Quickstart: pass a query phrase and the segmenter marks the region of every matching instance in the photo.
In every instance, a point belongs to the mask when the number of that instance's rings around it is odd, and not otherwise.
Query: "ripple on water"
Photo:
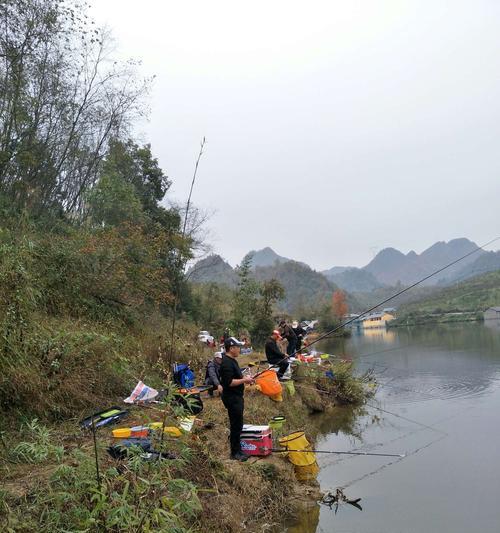
[[[480,396],[488,392],[492,384],[497,380],[479,379],[473,376],[456,376],[452,379],[448,376],[439,377],[435,375],[421,373],[416,380],[410,380],[397,376],[386,381],[380,383],[380,390],[386,398],[390,399],[391,403],[396,404],[402,404],[417,403],[429,401],[440,400],[463,399]]]

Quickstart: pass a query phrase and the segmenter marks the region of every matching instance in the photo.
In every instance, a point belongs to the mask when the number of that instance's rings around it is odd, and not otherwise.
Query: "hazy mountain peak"
[[[355,269],[357,267],[347,266],[335,266],[331,268],[323,271],[321,273],[328,277],[329,276],[340,274],[346,271],[351,269]]]
[[[435,243],[431,246],[422,252],[421,256],[426,256],[430,254],[434,254],[443,253],[448,255],[452,255],[456,254],[456,258],[460,257],[461,254],[464,254],[477,248],[478,248],[477,244],[473,242],[466,238],[458,238],[448,241],[450,242],[443,241],[439,241]]]
[[[237,281],[237,276],[234,270],[220,255],[213,254],[197,262],[194,266],[190,268],[187,275],[189,280],[196,283],[204,283],[211,282],[225,284],[232,286],[236,285]]]
[[[254,250],[248,253],[252,255],[252,268],[261,267],[272,266],[277,263],[279,264],[291,261],[291,259],[278,255],[271,247],[266,247],[262,249],[257,251]]]
[[[406,256],[393,248],[387,248],[381,251],[364,269],[373,274],[379,282],[393,285],[399,282],[406,284],[413,283],[478,248],[475,243],[466,238],[457,238],[447,242],[439,240],[420,254],[411,251]],[[455,265],[449,267],[438,275],[427,280],[425,284],[431,285],[451,279],[466,265],[476,260],[484,251],[479,252],[464,259]]]

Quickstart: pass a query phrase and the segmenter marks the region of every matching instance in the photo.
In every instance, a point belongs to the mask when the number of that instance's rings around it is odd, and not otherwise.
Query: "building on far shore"
[[[490,320],[495,319],[500,320],[500,307],[491,307],[484,311],[483,316],[484,320]]]
[[[374,313],[363,316],[359,318],[359,325],[363,328],[377,328],[386,327],[387,323],[395,319],[394,315],[389,313],[385,311]]]

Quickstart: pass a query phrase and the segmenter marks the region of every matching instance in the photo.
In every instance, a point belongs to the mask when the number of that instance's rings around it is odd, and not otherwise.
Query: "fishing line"
[[[327,332],[308,344],[309,347],[328,337],[337,331],[352,323],[359,318],[364,316],[400,295],[408,291],[441,272],[500,239],[500,237],[498,237],[480,246],[468,253],[444,266],[391,296],[383,300],[361,313],[358,317],[354,317],[344,322]],[[404,456],[400,456],[395,460],[388,463],[360,477],[345,484],[342,488],[346,488],[370,476],[374,475],[387,467],[398,462],[411,455],[414,455],[436,443],[448,437],[448,433],[444,431],[390,411],[366,402],[367,406],[405,421],[416,425],[421,428],[440,434],[441,436],[427,444],[416,449],[412,452]],[[370,357],[379,353],[384,353],[402,349],[400,346],[394,348],[362,355],[358,358],[363,358]],[[278,362],[268,367],[278,367],[280,363],[287,360],[288,356]],[[294,356],[301,350],[296,350],[289,356]],[[253,377],[256,377],[266,371],[264,370]],[[349,455],[353,455],[357,452],[350,452]],[[366,452],[362,455],[368,455]]]
[[[402,351],[412,347],[418,347],[414,344],[408,344],[406,345],[396,347],[358,355],[351,355],[347,354],[341,355],[328,354],[330,358],[334,358],[343,362],[355,364],[356,366],[363,365],[367,365],[369,368],[364,373],[372,371],[375,375],[377,379],[376,383],[381,388],[386,387],[398,390],[414,393],[418,395],[424,396],[429,400],[443,400],[444,398],[437,396],[425,391],[398,386],[389,384],[393,381],[404,376],[399,375],[395,376],[385,383],[378,380],[378,376],[382,375],[388,370],[393,370],[399,373],[410,374],[413,370],[396,366],[388,365],[384,363],[369,361],[360,361],[359,359],[371,357],[375,355],[397,351]],[[373,367],[381,367],[382,370],[378,371]],[[349,356],[352,359],[344,359]]]
[[[407,349],[407,348],[412,347],[416,347],[416,345],[414,344],[407,344],[407,345],[395,347],[377,351],[375,352],[369,352],[364,354],[356,355],[356,359],[354,360],[361,359],[371,357],[374,355],[378,355],[384,353]]]
[[[373,408],[390,415],[403,420],[417,425],[421,427],[447,436],[448,433],[431,426],[422,423],[399,414],[389,411],[375,405],[366,402],[365,405]]]
[[[362,448],[354,448],[353,451],[355,451],[363,449],[370,450],[384,446],[390,445],[401,440],[416,434],[423,431],[427,431],[426,427],[417,426],[417,428],[408,432],[406,432],[396,437],[384,442],[379,442],[371,444],[366,445]],[[460,412],[445,417],[437,421],[436,424],[441,424],[450,420],[463,415],[464,410],[460,410]],[[326,467],[353,459],[356,457],[349,457],[347,458],[343,458],[329,462],[322,463],[322,467]],[[475,409],[471,406],[465,409],[468,410]],[[443,435],[443,439],[444,437],[447,435]],[[365,416],[369,416],[368,414]]]
[[[389,297],[381,301],[364,311],[358,316],[350,319],[340,324],[331,330],[319,336],[319,337],[308,344],[309,347],[326,338],[348,325],[373,311],[377,308],[392,300],[398,296],[408,291],[441,272],[466,258],[483,249],[496,241],[500,240],[500,236],[499,236],[480,246],[457,259],[436,270],[430,274],[424,277]],[[279,366],[280,363],[286,361],[290,357],[294,356],[301,350],[296,350],[288,356],[270,366],[270,368]],[[265,371],[264,369],[262,372],[258,373],[255,377]]]
[[[417,433],[427,428],[424,426],[409,432],[407,432],[400,436],[385,442],[369,445],[368,450],[394,443]],[[444,439],[449,434],[443,434],[443,435],[425,445],[418,447],[414,450],[406,454],[406,457],[413,455],[437,442]],[[398,463],[401,459],[385,464],[381,467],[351,482],[343,487],[344,488],[352,484],[378,472],[387,466]],[[346,457],[348,458],[343,458],[329,462],[322,463],[322,468],[331,466],[356,458],[354,457]],[[463,411],[444,418],[435,423],[439,424],[445,422],[463,414]],[[468,410],[473,409],[472,405]]]
[[[396,464],[400,462],[404,459],[411,456],[415,455],[421,451],[442,440],[447,436],[442,434],[442,436],[422,446],[417,448],[403,457],[391,461],[360,477],[350,481],[346,484],[342,485],[341,489],[345,489],[364,479],[376,474],[383,470],[389,466]]]
[[[399,386],[389,384],[400,376],[393,378],[386,383],[381,382],[377,382],[377,384],[380,388],[384,388],[388,387],[389,388],[406,392],[410,392],[418,395],[423,397],[424,400],[442,400],[442,398],[437,396],[432,395],[426,392]]]
[[[390,445],[411,436],[423,431],[427,431],[423,428],[417,428],[384,442],[379,442],[371,444],[366,445],[363,447],[354,448],[353,451],[364,450],[362,449],[371,450]],[[345,462],[350,460],[355,459],[354,455],[353,457],[345,457],[331,461],[322,462],[321,466],[322,468],[331,466]]]
[[[431,430],[435,432],[444,434],[448,435],[447,433],[428,425],[422,423],[404,416],[384,409],[375,405],[366,402],[362,404],[372,408],[406,421],[416,425],[425,429]],[[296,383],[294,379],[295,385],[300,388],[304,388],[315,391],[321,394],[325,394],[330,395],[329,391],[322,390],[312,386],[301,384],[303,383]],[[419,392],[408,389],[408,391],[417,393]],[[431,398],[434,399],[441,399],[439,398]]]
[[[425,396],[427,400],[441,400],[442,398],[431,394],[425,391],[418,390],[394,385],[389,384],[393,381],[401,377],[402,376],[395,376],[385,383],[378,380],[378,376],[376,376],[377,378],[376,384],[378,388],[386,387],[407,392],[410,392],[418,395]],[[324,391],[315,387],[311,386],[304,385],[300,383],[296,383],[296,381],[300,381],[302,379],[307,379],[307,377],[300,377],[296,376],[298,377],[294,377],[294,381],[298,387],[305,387],[318,392],[323,393],[328,393],[328,391]],[[367,363],[361,362],[361,364],[367,364],[381,366],[385,369],[383,371],[378,373],[378,375],[382,374],[387,370],[392,369],[403,370],[405,369],[399,369],[396,367],[390,367],[376,363]],[[377,372],[373,369],[369,369],[367,372],[371,370],[375,373]],[[322,376],[316,376],[319,377],[324,377]]]

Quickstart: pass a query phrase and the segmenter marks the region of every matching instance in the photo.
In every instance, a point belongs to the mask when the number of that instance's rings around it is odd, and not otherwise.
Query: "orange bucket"
[[[265,370],[259,375],[255,379],[256,383],[260,388],[262,393],[267,396],[274,396],[276,397],[282,393],[282,388],[281,384],[278,380],[277,373],[271,370]]]

